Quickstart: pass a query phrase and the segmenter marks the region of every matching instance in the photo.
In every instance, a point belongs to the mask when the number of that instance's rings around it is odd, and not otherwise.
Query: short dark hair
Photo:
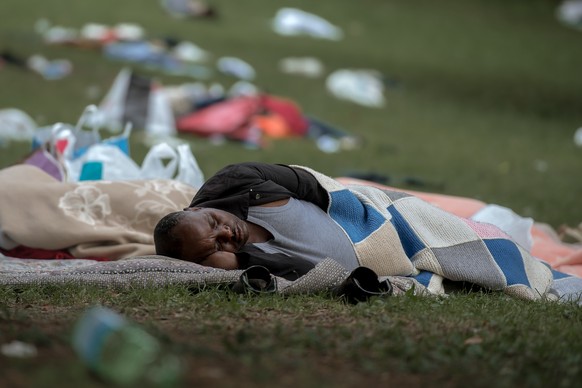
[[[163,217],[157,224],[154,230],[154,241],[156,252],[156,254],[170,257],[180,259],[182,255],[182,238],[174,231],[176,226],[179,224],[186,214],[186,211],[176,211],[178,212],[173,212]]]

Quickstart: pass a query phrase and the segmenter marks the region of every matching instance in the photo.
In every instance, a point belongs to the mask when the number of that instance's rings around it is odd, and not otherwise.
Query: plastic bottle
[[[119,385],[132,385],[138,383],[156,386],[178,386],[180,374],[180,363],[177,357],[164,351],[159,341],[138,325],[129,321],[122,316],[111,310],[100,306],[90,308],[80,319],[74,329],[72,341],[75,350],[86,365],[103,378]]]

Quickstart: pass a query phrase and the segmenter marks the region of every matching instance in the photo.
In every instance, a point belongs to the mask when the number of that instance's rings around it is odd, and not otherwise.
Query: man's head
[[[237,268],[238,264],[234,255],[244,246],[249,237],[249,230],[246,222],[230,213],[212,208],[189,208],[184,211],[175,212],[167,215],[158,222],[154,232],[154,240],[157,254],[197,263],[203,265],[220,268],[231,269]]]

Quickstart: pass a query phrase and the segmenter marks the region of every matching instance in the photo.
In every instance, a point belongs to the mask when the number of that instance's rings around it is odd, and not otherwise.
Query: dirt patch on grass
[[[250,309],[239,314],[224,317],[220,320],[184,310],[170,314],[158,312],[150,308],[125,308],[125,314],[139,323],[162,342],[166,349],[178,355],[183,363],[183,385],[188,386],[270,386],[274,383],[280,386],[357,386],[369,384],[402,384],[408,386],[419,386],[423,378],[412,374],[386,370],[379,370],[375,367],[366,368],[349,354],[338,354],[339,346],[326,344],[327,338],[317,338],[318,332],[310,330],[316,327],[320,330],[354,323],[337,316],[331,316],[323,310],[301,316],[287,311]],[[17,340],[35,345],[38,355],[27,360],[1,356],[0,379],[7,386],[22,387],[45,385],[67,381],[82,385],[108,385],[88,372],[71,347],[70,338],[74,325],[84,307],[44,306],[30,306],[4,311],[0,320],[0,343],[4,344]]]

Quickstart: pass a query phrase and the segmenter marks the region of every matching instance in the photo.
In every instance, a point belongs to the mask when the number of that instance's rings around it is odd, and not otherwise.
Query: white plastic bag
[[[343,31],[338,27],[321,17],[295,8],[281,8],[276,14],[272,22],[272,27],[275,32],[281,35],[287,36],[306,35],[316,38],[326,39],[338,41],[343,38]]]
[[[34,120],[26,113],[18,109],[12,108],[0,110],[0,143],[5,140],[8,142],[13,140],[16,141],[28,141],[32,140],[37,126]]]
[[[326,85],[329,91],[337,98],[353,102],[360,105],[376,108],[380,108],[385,105],[384,88],[383,82],[374,71],[366,70],[359,70],[341,69],[330,74],[326,80]]]
[[[533,219],[528,217],[522,217],[517,214],[508,208],[493,204],[491,204],[484,207],[470,218],[475,221],[488,223],[496,226],[512,238],[516,242],[530,253],[533,243],[531,231],[533,224]]]
[[[160,143],[150,149],[143,162],[141,168],[141,179],[174,179],[182,182],[194,187],[199,188],[204,182],[204,176],[188,144],[180,144],[175,149],[167,143]]]
[[[172,179],[176,171],[178,163],[178,154],[168,143],[161,143],[153,147],[152,147],[144,159],[141,169],[141,176],[145,179]]]
[[[177,174],[175,178],[177,180],[188,184],[196,188],[201,187],[204,182],[204,176],[188,144],[182,144],[177,146],[177,149],[180,161],[179,161]]]
[[[148,152],[140,166],[135,162],[117,146],[108,144],[98,144],[90,147],[88,151],[79,158],[65,162],[69,181],[96,180],[111,180],[109,181],[148,179],[175,179],[196,188],[200,187],[204,182],[204,177],[188,144],[180,144],[175,149],[167,143],[161,143],[152,147]]]
[[[109,144],[97,144],[90,147],[81,157],[72,160],[66,159],[64,163],[67,173],[67,180],[71,182],[90,180],[108,180],[112,181],[119,180],[135,180],[141,178],[141,168],[126,154],[117,146]]]

